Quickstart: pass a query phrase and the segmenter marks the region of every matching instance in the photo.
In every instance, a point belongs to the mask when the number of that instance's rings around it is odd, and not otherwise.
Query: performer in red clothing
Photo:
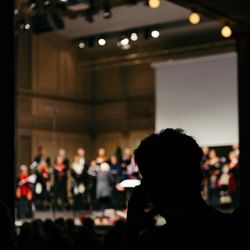
[[[31,217],[31,209],[32,193],[31,182],[30,177],[28,171],[28,167],[25,165],[21,165],[20,167],[20,171],[19,175],[17,179],[16,188],[17,210],[17,217],[20,219],[28,218]]]

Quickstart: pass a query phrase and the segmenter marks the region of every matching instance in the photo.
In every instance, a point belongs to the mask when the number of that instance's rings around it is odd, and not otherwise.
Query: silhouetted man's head
[[[142,175],[144,184],[147,192],[155,204],[166,207],[177,207],[187,201],[189,203],[200,194],[202,180],[203,178],[200,164],[203,154],[201,149],[197,143],[192,137],[187,135],[180,129],[169,129],[162,130],[159,134],[153,134],[144,139],[135,151],[135,160]]]

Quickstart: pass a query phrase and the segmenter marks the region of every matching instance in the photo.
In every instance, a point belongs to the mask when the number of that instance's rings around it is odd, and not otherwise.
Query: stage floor
[[[16,220],[15,223],[16,227],[20,227],[25,222],[30,222],[37,219],[40,219],[44,221],[47,219],[55,220],[61,218],[65,220],[69,219],[73,219],[75,224],[75,225],[79,225],[79,226],[83,224],[85,218],[91,218],[94,220],[95,226],[100,227],[108,227],[114,225],[114,223],[118,220],[126,220],[127,215],[127,211],[125,209],[124,211],[111,209],[107,209],[103,211],[92,211],[88,210],[76,211],[37,211],[33,212],[33,217],[30,219]],[[165,219],[160,216],[158,216],[154,219],[156,219],[156,224],[160,226],[166,223]],[[226,213],[232,213],[234,209],[222,209],[219,211]]]
[[[15,223],[17,227],[19,227],[25,222],[30,222],[37,219],[40,219],[44,221],[47,219],[55,220],[61,218],[65,220],[69,219],[73,219],[76,225],[82,225],[84,218],[91,218],[93,219],[96,226],[111,226],[118,220],[122,219],[126,220],[126,211],[117,210],[111,209],[107,209],[103,211],[92,211],[88,210],[78,211],[37,211],[33,212],[33,217],[28,219],[16,220]]]

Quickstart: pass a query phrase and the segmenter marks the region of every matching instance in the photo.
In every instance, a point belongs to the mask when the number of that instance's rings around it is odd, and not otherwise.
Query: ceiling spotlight
[[[189,17],[189,21],[190,23],[195,25],[199,23],[200,21],[200,15],[198,13],[194,12],[192,13],[191,13]]]
[[[111,18],[112,15],[110,11],[104,11],[103,16],[106,20],[107,19]]]
[[[30,6],[31,9],[35,9],[36,7],[36,3],[31,3]]]
[[[149,7],[154,9],[159,7],[160,5],[160,0],[149,0],[148,3]]]
[[[49,0],[45,0],[44,3],[44,5],[48,6],[50,3],[50,1]]]
[[[24,25],[24,29],[27,30],[29,30],[31,26],[29,25],[31,24],[27,23]]]
[[[222,27],[221,31],[221,35],[226,38],[228,38],[232,35],[232,31],[230,27],[226,25]]]
[[[160,36],[160,32],[158,30],[155,30],[151,31],[151,36],[154,38],[158,38]]]
[[[109,2],[106,0],[107,1],[104,1],[103,5],[103,9],[104,13],[103,11],[103,17],[107,19],[111,17],[112,15]]]
[[[130,39],[133,41],[137,41],[138,39],[138,34],[134,32],[132,34],[131,32]]]
[[[86,45],[85,44],[82,40],[80,43],[79,41],[78,47],[82,49],[85,48]]]
[[[124,50],[127,50],[131,48],[131,45],[129,44],[127,44],[120,47]]]
[[[100,38],[98,41],[98,43],[100,46],[104,46],[106,44],[106,40],[104,38]]]
[[[129,39],[126,37],[125,37],[120,40],[120,44],[123,46],[125,46],[129,44]]]
[[[68,0],[59,0],[64,3],[68,2]]]

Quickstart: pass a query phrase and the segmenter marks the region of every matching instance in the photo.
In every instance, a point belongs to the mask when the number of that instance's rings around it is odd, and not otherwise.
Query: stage
[[[111,226],[118,220],[125,220],[126,218],[126,211],[117,210],[111,209],[107,209],[103,211],[93,211],[89,210],[75,211],[37,211],[33,212],[33,214],[32,218],[26,219],[16,220],[15,223],[17,227],[19,227],[25,222],[30,222],[37,219],[44,221],[48,219],[55,220],[61,218],[65,219],[63,220],[73,219],[76,225],[82,225],[82,222],[83,224],[85,218],[89,218],[93,219],[96,226]]]

